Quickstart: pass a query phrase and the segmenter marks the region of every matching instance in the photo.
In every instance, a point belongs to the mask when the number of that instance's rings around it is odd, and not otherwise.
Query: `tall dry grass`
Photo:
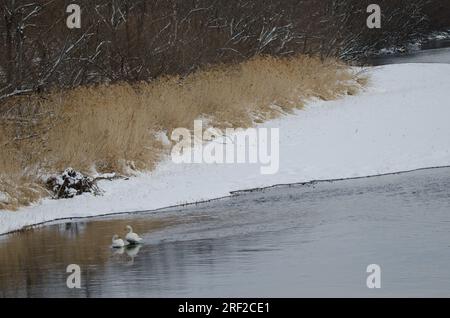
[[[0,111],[0,191],[8,194],[9,200],[0,200],[0,209],[13,209],[36,200],[46,193],[41,184],[43,175],[58,172],[70,166],[89,174],[95,171],[128,174],[133,170],[152,170],[166,151],[162,143],[155,135],[162,130],[169,135],[174,128],[181,127],[192,128],[194,119],[206,116],[214,126],[247,127],[301,107],[309,98],[333,99],[346,94],[355,94],[361,86],[362,80],[348,67],[332,59],[323,61],[318,58],[302,56],[288,58],[258,57],[237,65],[221,65],[198,71],[184,78],[174,76],[161,78],[149,83],[104,85],[78,88],[68,91],[55,91],[45,95],[24,97],[9,100]]]

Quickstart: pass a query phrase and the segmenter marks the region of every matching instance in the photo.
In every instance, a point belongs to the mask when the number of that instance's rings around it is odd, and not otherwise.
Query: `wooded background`
[[[0,0],[0,101],[16,95],[45,91],[52,88],[68,88],[96,83],[149,81],[162,75],[175,74],[186,75],[202,66],[210,64],[239,62],[259,54],[283,56],[301,53],[319,55],[323,57],[334,56],[348,60],[354,60],[377,49],[395,44],[400,45],[429,31],[449,26],[450,1],[432,0],[380,0],[376,2],[382,9],[382,28],[378,30],[366,28],[367,6],[374,0],[69,0]],[[69,29],[66,25],[66,7],[72,2],[81,6],[82,29]]]

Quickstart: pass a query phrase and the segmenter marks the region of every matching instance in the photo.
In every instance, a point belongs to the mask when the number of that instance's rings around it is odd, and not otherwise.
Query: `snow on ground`
[[[6,202],[9,198],[6,193],[4,193],[0,191],[0,202]]]
[[[450,165],[450,64],[402,64],[371,68],[369,72],[371,79],[370,87],[361,95],[349,96],[337,101],[313,102],[301,111],[266,123],[262,126],[280,128],[280,168],[278,173],[273,175],[260,175],[260,165],[224,165],[190,164],[177,165],[166,159],[155,171],[128,180],[102,181],[99,185],[106,193],[102,196],[93,196],[88,194],[65,200],[44,200],[39,204],[13,212],[0,212],[0,233],[19,229],[24,226],[61,218],[93,216],[119,212],[150,210],[188,202],[192,202],[226,196],[232,191],[282,184],[324,179],[344,178],[388,173],[427,167]]]

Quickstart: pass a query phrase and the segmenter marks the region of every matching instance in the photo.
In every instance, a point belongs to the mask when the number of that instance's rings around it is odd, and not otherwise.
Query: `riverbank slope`
[[[84,195],[68,200],[55,200],[45,199],[41,203],[12,212],[0,212],[0,233],[21,229],[22,227],[61,218],[83,217],[121,212],[151,210],[173,205],[211,199],[228,195],[233,191],[279,184],[305,182],[310,180],[344,178],[381,174],[427,167],[450,165],[450,104],[450,64],[403,64],[368,68],[370,83],[363,93],[333,101],[315,101],[289,115],[265,123],[259,126],[280,128],[280,168],[278,173],[273,175],[260,175],[260,165],[246,165],[175,164],[168,159],[159,164],[153,172],[141,174],[128,180],[102,181],[99,185],[106,192],[101,196]]]

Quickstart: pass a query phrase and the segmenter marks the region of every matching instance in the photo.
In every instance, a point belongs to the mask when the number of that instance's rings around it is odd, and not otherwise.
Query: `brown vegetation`
[[[445,5],[439,0],[381,0],[377,2],[382,8],[382,29],[374,30],[366,28],[367,6],[373,1],[367,0],[142,0],[76,0],[82,9],[82,29],[67,29],[65,8],[71,1],[55,0],[4,0],[0,5],[0,162],[0,192],[7,195],[7,200],[0,195],[0,209],[12,209],[36,200],[46,194],[41,177],[71,167],[89,174],[94,170],[129,174],[137,170],[152,169],[164,153],[164,146],[155,135],[162,131],[169,133],[175,127],[190,127],[194,119],[206,115],[215,126],[247,126],[299,107],[310,97],[329,99],[344,94],[354,94],[358,87],[350,70],[333,59],[354,60],[377,49],[393,45],[401,45],[433,29],[448,26]]]
[[[0,3],[0,101],[6,97],[54,88],[71,88],[86,84],[149,81],[161,76],[179,74],[184,76],[206,65],[221,63],[237,63],[262,54],[281,56],[301,54],[312,54],[324,57],[336,57],[352,60],[374,50],[393,45],[401,45],[434,27],[441,27],[449,14],[440,4],[443,0],[380,0],[376,2],[382,9],[382,29],[367,29],[366,22],[368,14],[366,10],[371,0],[127,0],[81,0],[75,1],[82,9],[81,29],[68,29],[66,25],[66,6],[72,2],[61,0],[5,0]]]
[[[342,95],[356,93],[360,86],[356,80],[357,76],[346,66],[332,59],[323,60],[306,56],[300,56],[281,59],[267,56],[255,58],[235,66],[217,66],[193,73],[185,78],[174,76],[161,78],[150,83],[143,82],[132,85],[126,83],[81,87],[71,90],[59,90],[43,95],[19,97],[10,101],[0,117],[0,140],[2,147],[0,155],[0,190],[8,193],[11,197],[10,204],[0,203],[0,208],[12,208],[33,201],[43,194],[41,176],[58,172],[70,167],[88,174],[94,171],[128,174],[134,170],[151,170],[164,154],[164,146],[157,137],[157,133],[163,131],[169,135],[175,127],[192,128],[194,120],[200,117],[209,117],[211,125],[220,126],[246,127],[300,107],[310,98],[332,99]]]

